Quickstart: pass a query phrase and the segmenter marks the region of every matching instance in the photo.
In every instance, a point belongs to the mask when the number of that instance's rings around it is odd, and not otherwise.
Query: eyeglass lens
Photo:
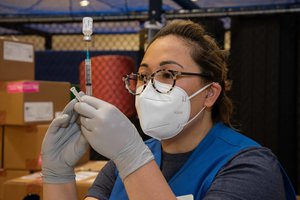
[[[156,72],[153,77],[153,85],[156,90],[161,93],[168,93],[172,89],[174,81],[173,76],[174,75],[170,72],[169,71],[161,70]]]
[[[131,93],[135,95],[140,93],[143,92],[138,89],[140,86],[144,86],[145,85],[145,81],[141,75],[137,74],[131,74],[127,76],[125,80],[126,87],[129,91]]]
[[[158,92],[163,93],[167,93],[172,90],[173,85],[175,80],[174,81],[173,75],[170,71],[164,70],[159,70],[152,75],[152,83],[154,87]],[[128,75],[125,81],[126,87],[129,91],[131,93],[137,95],[141,93],[148,82],[146,80],[145,75],[139,74],[130,74],[132,75]]]

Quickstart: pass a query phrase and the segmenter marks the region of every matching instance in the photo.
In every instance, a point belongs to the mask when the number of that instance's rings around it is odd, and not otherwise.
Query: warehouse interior
[[[41,169],[41,159],[40,150],[43,138],[51,121],[65,106],[74,97],[69,88],[74,86],[79,90],[85,91],[84,61],[86,57],[87,42],[83,40],[82,25],[83,17],[93,17],[93,32],[89,47],[93,70],[93,90],[97,97],[115,105],[126,115],[137,128],[144,140],[149,139],[141,130],[134,105],[134,97],[127,93],[123,86],[122,78],[124,74],[137,71],[150,38],[166,23],[175,19],[190,20],[202,24],[222,48],[229,51],[228,61],[229,67],[228,76],[231,82],[230,95],[235,106],[233,120],[234,127],[263,146],[272,150],[286,171],[295,189],[296,193],[300,195],[300,44],[300,0],[254,0],[250,1],[226,0],[106,0],[62,0],[58,1],[40,0],[0,0],[0,135],[0,199],[19,199],[19,194],[28,199],[40,199],[42,195],[41,183],[37,179],[37,174]],[[95,177],[93,170],[98,171],[108,159],[91,149],[78,165],[84,170],[88,169],[90,173],[82,173],[83,179],[87,176]],[[15,55],[11,58],[5,54],[5,41],[10,41]],[[82,181],[78,193],[82,200],[90,183]],[[34,109],[30,103],[49,102],[54,102]],[[24,45],[22,50],[18,50],[14,43]],[[24,112],[31,107],[33,114]],[[51,108],[51,113],[41,114]],[[20,176],[28,176],[21,180]],[[15,59],[16,53],[20,58]],[[25,102],[29,103],[27,108]]]

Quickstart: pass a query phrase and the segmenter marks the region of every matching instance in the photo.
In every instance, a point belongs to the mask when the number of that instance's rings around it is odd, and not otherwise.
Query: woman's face
[[[151,75],[151,74],[160,69],[170,69],[175,71],[188,72],[200,73],[201,72],[199,67],[193,60],[190,55],[190,50],[186,43],[182,39],[178,37],[173,35],[169,35],[156,39],[148,48],[141,63],[139,70],[140,73]],[[200,76],[179,76],[176,81],[176,86],[177,86],[185,90],[189,97],[200,89],[205,86],[202,82]],[[205,97],[207,93],[204,91],[191,99],[191,116],[193,116],[197,113],[203,108],[204,104]],[[163,64],[168,63],[170,64]]]

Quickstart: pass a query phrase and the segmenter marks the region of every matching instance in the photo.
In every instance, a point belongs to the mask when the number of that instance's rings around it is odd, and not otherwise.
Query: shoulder
[[[260,176],[260,178],[264,177],[270,179],[274,177],[281,179],[281,167],[279,162],[277,158],[272,152],[270,149],[263,147],[251,147],[241,151],[228,161],[226,165],[223,166],[223,167],[218,174],[222,176],[222,172],[225,172],[229,170],[236,169],[240,172],[244,170],[248,170],[248,172],[253,174],[254,175]]]
[[[270,149],[263,147],[251,147],[246,149],[245,149],[236,154],[228,163],[228,165],[241,162],[253,162],[253,164],[257,163],[258,164],[264,164],[269,165],[267,164],[275,163],[279,165],[278,159],[277,158]]]
[[[245,199],[285,199],[284,183],[283,178],[281,172],[281,167],[276,156],[269,149],[262,147],[252,147],[247,149],[246,149],[239,152],[222,167],[216,176],[214,181],[211,187],[208,192],[208,195],[212,196],[216,195],[220,195],[220,191],[225,197],[234,196],[245,197]]]
[[[216,124],[215,124],[213,129],[215,133],[217,139],[221,140],[231,146],[242,146],[240,147],[260,146],[258,143],[244,135],[238,132],[233,129],[222,123],[218,123]]]
[[[231,158],[221,169],[218,174],[218,175],[222,175],[222,173],[231,170],[237,170],[237,172],[241,172],[242,173],[245,169],[250,174],[256,175],[261,178],[264,177],[270,179],[274,177],[281,179],[281,167],[279,162],[277,158],[272,152],[270,149],[263,147],[251,147],[241,151]],[[238,176],[241,173],[237,173]]]

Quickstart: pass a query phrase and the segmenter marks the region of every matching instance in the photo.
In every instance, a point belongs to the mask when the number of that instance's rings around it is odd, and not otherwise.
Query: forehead
[[[168,36],[161,37],[152,42],[151,44],[147,49],[145,53],[144,57],[142,61],[142,65],[144,63],[148,65],[151,70],[156,70],[152,67],[157,67],[161,62],[166,61],[174,61],[182,65],[187,67],[196,65],[196,64],[193,60],[190,54],[190,50],[191,50],[187,43],[181,38],[177,36],[172,35],[168,35]]]
[[[149,45],[145,53],[147,54],[152,53],[154,51],[162,53],[184,52],[186,52],[186,55],[188,55],[190,49],[186,42],[185,43],[184,39],[178,36],[172,35],[169,35],[161,37],[158,38]]]

